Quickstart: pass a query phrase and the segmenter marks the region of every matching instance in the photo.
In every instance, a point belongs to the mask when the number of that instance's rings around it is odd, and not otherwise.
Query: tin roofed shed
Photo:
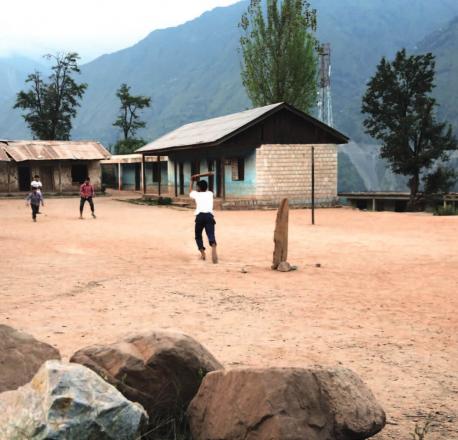
[[[77,192],[80,184],[86,177],[90,177],[93,184],[99,189],[101,185],[101,174],[100,161],[109,158],[110,154],[100,143],[93,141],[55,141],[25,140],[11,141],[0,141],[0,193],[8,193],[20,191],[29,191],[33,176],[38,175],[43,185],[43,191],[50,193]]]
[[[214,176],[208,178],[210,190],[228,206],[248,207],[267,205],[275,205],[286,196],[292,205],[307,206],[311,200],[311,155],[314,150],[316,171],[316,192],[318,205],[328,206],[334,204],[337,199],[337,145],[348,143],[348,137],[322,122],[286,103],[278,103],[267,106],[184,125],[137,150],[144,157],[158,155],[168,155],[168,177],[166,182],[159,182],[158,193],[179,197],[187,194],[191,175],[209,171],[214,172]]]

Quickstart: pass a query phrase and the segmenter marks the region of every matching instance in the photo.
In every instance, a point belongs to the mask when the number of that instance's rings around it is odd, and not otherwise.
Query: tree
[[[377,72],[368,84],[368,88],[363,98],[362,110],[367,116],[364,121],[366,132],[376,139],[382,142],[381,157],[387,159],[394,173],[409,176],[410,198],[410,207],[415,208],[422,174],[426,173],[437,161],[447,162],[450,152],[457,149],[457,141],[452,132],[450,124],[437,122],[435,112],[437,104],[431,93],[434,87],[435,65],[434,55],[430,54],[408,56],[403,48],[397,53],[393,63],[383,57],[377,68]]]
[[[88,84],[78,84],[71,75],[81,72],[78,66],[79,54],[73,52],[53,55],[49,54],[43,56],[49,60],[54,60],[52,72],[47,81],[42,77],[40,72],[36,71],[27,77],[26,83],[31,83],[30,91],[19,91],[14,108],[19,108],[30,111],[22,115],[35,137],[44,140],[69,140],[72,127],[72,120],[76,115],[76,109],[80,105],[79,101],[83,96]]]
[[[122,139],[117,142],[114,147],[114,152],[117,154],[130,154],[134,152],[138,149],[145,145],[147,143],[145,140],[141,139]]]
[[[316,11],[311,9],[308,0],[267,0],[266,17],[264,13],[261,0],[251,0],[247,11],[242,17],[239,25],[243,32],[240,42],[243,57],[242,68],[242,81],[250,99],[255,106],[262,106],[277,102],[287,102],[307,112],[316,104],[317,79],[317,58],[314,50],[318,44],[311,32],[316,30]]]
[[[137,130],[146,126],[145,122],[140,120],[139,117],[138,111],[151,106],[151,98],[139,95],[139,96],[130,95],[130,88],[127,84],[123,83],[117,91],[116,96],[120,99],[121,103],[119,115],[113,125],[121,128],[124,136],[124,141],[131,139],[135,139],[135,135]]]

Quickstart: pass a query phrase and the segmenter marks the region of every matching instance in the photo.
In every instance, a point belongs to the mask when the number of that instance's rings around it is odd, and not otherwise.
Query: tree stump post
[[[288,199],[284,198],[281,202],[277,213],[275,230],[274,233],[274,242],[273,263],[271,267],[274,270],[278,269],[279,264],[287,261],[288,245],[288,231],[289,209]]]

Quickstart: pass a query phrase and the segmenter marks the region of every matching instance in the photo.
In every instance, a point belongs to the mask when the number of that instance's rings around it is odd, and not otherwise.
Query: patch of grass
[[[411,439],[414,440],[426,440],[429,431],[432,423],[432,419],[430,415],[426,420],[423,425],[416,424],[415,427],[414,431],[411,435]]]
[[[183,412],[174,418],[153,420],[150,424],[151,428],[136,440],[192,440],[192,438],[185,412]]]
[[[458,210],[452,206],[445,206],[447,207],[440,206],[439,208],[438,206],[434,212],[434,215],[441,216],[454,216],[458,215]]]
[[[158,201],[158,205],[171,205],[172,203],[172,199],[169,197],[160,197]]]
[[[163,206],[167,206],[172,204],[172,199],[168,197],[161,197],[158,199],[142,199],[144,198],[133,199],[121,200],[123,201],[134,204],[141,205],[156,206],[160,205]]]

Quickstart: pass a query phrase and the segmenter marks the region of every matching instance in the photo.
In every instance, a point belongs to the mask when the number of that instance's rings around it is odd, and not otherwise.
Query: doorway
[[[179,185],[180,195],[184,195],[184,167],[183,162],[179,162]]]
[[[42,190],[44,192],[53,192],[54,190],[54,182],[53,171],[53,167],[49,166],[41,166],[40,169],[40,179],[43,185]]]
[[[30,166],[19,166],[18,169],[18,173],[19,191],[29,191],[31,186],[31,170]]]
[[[217,190],[216,195],[218,198],[222,197],[222,161],[220,160],[216,160],[216,184]]]
[[[214,175],[210,175],[208,178],[209,191],[214,192],[215,182],[215,177]],[[208,160],[208,172],[214,172],[214,161],[212,160]]]
[[[135,164],[135,189],[136,191],[140,191],[141,185],[141,168],[140,164]]]

